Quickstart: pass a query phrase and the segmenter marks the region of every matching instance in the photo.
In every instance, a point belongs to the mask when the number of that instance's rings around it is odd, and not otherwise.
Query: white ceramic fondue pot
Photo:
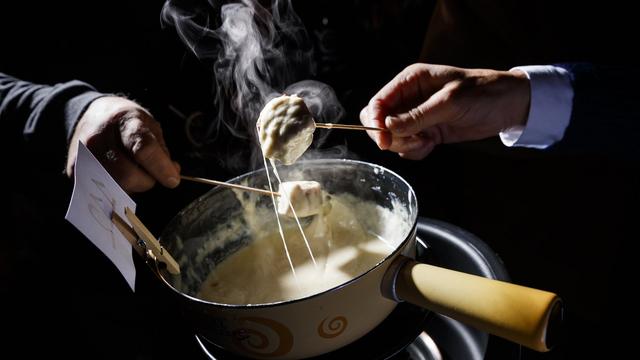
[[[406,230],[399,229],[395,239],[389,239],[396,247],[388,256],[363,274],[339,286],[305,298],[260,305],[232,305],[204,301],[195,295],[208,274],[229,255],[255,240],[249,230],[239,232],[235,239],[228,239],[222,244],[212,244],[213,234],[225,228],[230,220],[245,216],[235,193],[225,188],[215,188],[192,203],[178,214],[165,229],[160,238],[162,244],[180,264],[182,274],[174,276],[156,266],[151,267],[179,299],[185,315],[191,322],[198,335],[228,351],[247,357],[271,359],[298,359],[326,353],[346,345],[368,333],[386,318],[400,301],[407,301],[454,318],[483,330],[540,351],[548,351],[553,335],[553,326],[561,316],[561,301],[555,294],[419,263],[413,260],[418,209],[416,197],[410,185],[396,174],[378,165],[350,160],[313,160],[299,162],[292,166],[279,168],[282,178],[289,180],[304,179],[319,181],[326,191],[333,194],[347,193],[387,208],[400,204],[405,210]],[[263,188],[267,181],[264,169],[243,175],[230,181]],[[265,197],[263,206],[271,206],[271,198]]]

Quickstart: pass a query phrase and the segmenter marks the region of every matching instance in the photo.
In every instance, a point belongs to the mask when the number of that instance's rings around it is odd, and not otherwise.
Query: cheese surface
[[[215,267],[201,286],[197,297],[205,300],[228,304],[262,304],[297,299],[324,291],[344,283],[366,272],[384,259],[404,240],[399,234],[408,233],[406,219],[402,212],[380,207],[371,202],[363,202],[350,195],[331,195],[331,208],[326,214],[316,216],[303,227],[317,264],[313,264],[297,227],[290,224],[284,228],[284,234],[295,271],[294,275],[287,259],[277,227],[264,232],[250,244],[232,254]]]

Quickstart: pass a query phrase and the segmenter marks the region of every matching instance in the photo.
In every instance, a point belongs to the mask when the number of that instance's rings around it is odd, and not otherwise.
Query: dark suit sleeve
[[[574,96],[571,120],[563,138],[554,148],[574,152],[605,153],[640,159],[640,69],[594,65],[590,64],[557,64],[569,71],[574,91]]]
[[[87,84],[79,81],[72,81],[49,86],[30,83],[0,73],[0,120],[2,124],[11,128],[11,141],[16,142],[17,150],[25,155],[29,154],[34,155],[37,159],[50,164],[61,170],[64,163],[67,146],[76,124],[83,112],[92,101],[103,95]]]

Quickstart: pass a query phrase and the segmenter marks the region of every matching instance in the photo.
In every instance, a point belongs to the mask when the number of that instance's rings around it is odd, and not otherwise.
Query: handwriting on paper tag
[[[124,208],[128,207],[135,211],[136,204],[132,200],[109,174],[83,143],[79,142],[78,151],[75,167],[75,181],[73,193],[65,218],[70,222],[92,242],[117,268],[124,277],[131,289],[135,291],[135,278],[136,272],[132,257],[132,247],[111,221],[111,212],[116,212],[121,218],[125,219]]]

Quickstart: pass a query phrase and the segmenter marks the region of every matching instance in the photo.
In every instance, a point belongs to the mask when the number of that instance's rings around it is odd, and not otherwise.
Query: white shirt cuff
[[[543,66],[524,66],[514,67],[511,71],[518,70],[523,71],[530,80],[531,93],[530,106],[526,126],[507,129],[499,134],[503,144],[510,147],[517,146],[544,149],[561,140],[570,121],[572,108],[572,104],[574,92],[571,84],[570,75],[564,68],[548,65]]]

